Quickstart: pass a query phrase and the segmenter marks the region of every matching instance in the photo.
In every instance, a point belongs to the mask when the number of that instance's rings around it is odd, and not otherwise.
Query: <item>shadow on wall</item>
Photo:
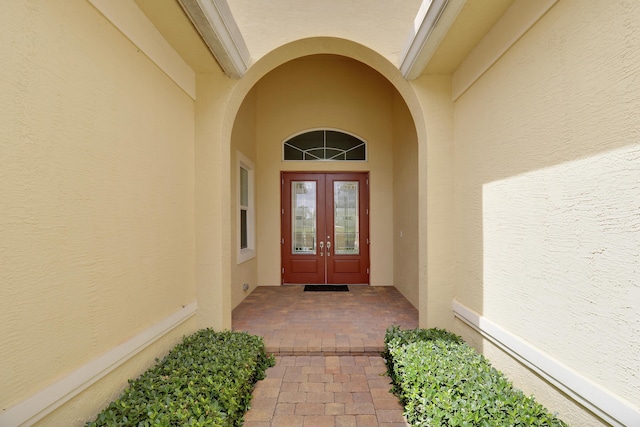
[[[482,317],[477,320],[489,329],[497,327],[517,345],[520,341],[560,370],[559,376],[577,394],[583,393],[581,384],[595,392],[587,403],[577,400],[597,413],[603,402],[612,401],[612,414],[621,414],[631,407],[625,400],[640,402],[640,390],[629,379],[628,372],[639,372],[640,324],[640,286],[637,281],[640,264],[640,150],[637,136],[640,83],[637,79],[637,31],[640,6],[628,4],[605,5],[594,1],[589,9],[571,1],[558,3],[455,102],[455,165],[456,275],[458,302]],[[520,372],[518,381],[535,389],[533,382]]]

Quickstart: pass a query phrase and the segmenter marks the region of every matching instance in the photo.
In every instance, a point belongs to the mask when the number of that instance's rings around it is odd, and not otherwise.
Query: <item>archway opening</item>
[[[244,98],[235,119],[231,136],[231,254],[237,253],[243,228],[240,206],[242,191],[239,159],[247,159],[255,166],[253,186],[255,221],[255,256],[247,260],[231,259],[231,307],[237,306],[255,286],[276,286],[282,283],[280,216],[282,212],[280,194],[282,185],[280,175],[284,171],[368,172],[370,176],[370,224],[371,286],[394,286],[417,308],[419,304],[418,237],[418,138],[414,121],[404,99],[387,78],[366,64],[346,56],[331,54],[314,54],[291,60],[275,68],[259,79]],[[293,135],[316,129],[338,129],[368,141],[367,161],[283,161],[283,142]]]

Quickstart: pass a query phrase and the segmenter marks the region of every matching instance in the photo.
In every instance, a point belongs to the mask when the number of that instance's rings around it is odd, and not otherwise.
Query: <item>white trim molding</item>
[[[240,79],[246,72],[250,63],[250,55],[247,47],[226,0],[178,0],[223,70],[230,78]]]
[[[411,35],[409,44],[403,56],[403,60],[399,68],[404,78],[410,80],[418,78],[442,41],[465,4],[467,0],[423,0],[422,4],[414,21],[414,27]]]
[[[596,384],[555,359],[540,349],[536,347],[462,304],[455,299],[452,304],[454,315],[456,317],[481,334],[485,338],[513,357],[525,366],[538,374],[553,385],[602,419],[614,426],[640,426],[640,409],[631,403]]]
[[[137,5],[132,1],[94,0],[88,0],[105,18],[154,63],[188,95],[194,100],[196,99],[196,90],[195,73],[165,39]]]
[[[236,187],[237,203],[237,264],[240,264],[256,257],[256,250],[255,237],[256,233],[255,202],[255,165],[250,159],[239,151],[236,151],[237,161],[236,160],[237,172],[237,183]],[[241,200],[242,186],[241,170],[244,169],[247,173],[247,204],[243,205]],[[246,220],[247,244],[246,248],[242,248],[241,239],[242,230],[241,215],[242,210],[246,212]]]
[[[42,419],[129,360],[194,315],[197,309],[197,302],[194,301],[131,339],[90,362],[63,378],[18,404],[0,413],[0,426],[6,427],[23,426],[31,425]]]

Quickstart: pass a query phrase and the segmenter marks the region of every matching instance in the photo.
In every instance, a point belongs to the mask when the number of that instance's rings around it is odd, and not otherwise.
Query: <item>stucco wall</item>
[[[59,2],[24,1],[5,3],[0,19],[0,94],[0,161],[0,340],[0,408],[8,408],[195,300],[194,275],[194,146],[193,100],[85,0]],[[110,389],[115,393],[127,379],[116,374]],[[162,351],[176,338],[172,335],[155,350]],[[193,330],[195,324],[189,323],[181,331]]]
[[[419,215],[418,186],[418,144],[415,126],[405,102],[398,94],[394,94],[393,101],[393,153],[394,231],[394,285],[417,309],[419,305],[419,276],[418,265],[419,235],[418,231]]]
[[[228,203],[231,198],[231,156],[230,143],[235,116],[241,105],[242,99],[237,100],[234,108],[230,107],[230,94],[235,83],[220,72],[216,74],[198,74],[195,119],[195,220],[196,265],[195,269],[196,291],[198,303],[197,321],[201,327],[212,327],[218,329],[231,329],[231,261],[236,257],[232,254],[230,225],[233,219]]]
[[[250,160],[255,166],[256,162],[256,91],[252,90],[246,97],[235,119],[231,141],[231,201],[230,205],[232,221],[230,225],[231,233],[231,292],[231,307],[237,306],[257,285],[257,257],[238,263],[239,214],[238,209],[239,198],[238,175],[238,153]],[[249,285],[249,289],[245,292],[242,287],[245,283]],[[254,216],[260,213],[254,210]],[[254,196],[254,209],[255,207],[255,194]]]
[[[419,234],[420,238],[419,269],[420,295],[419,320],[422,327],[452,328],[453,324],[450,303],[454,295],[453,236],[453,147],[454,143],[453,122],[453,105],[451,101],[451,77],[446,75],[425,75],[411,83],[421,103],[424,114],[426,137],[423,143],[419,144],[419,162],[418,175],[420,203],[419,208],[420,221]]]
[[[284,64],[261,79],[257,86],[257,204],[260,214],[257,219],[258,235],[257,240],[259,285],[277,285],[281,283],[280,264],[280,171],[321,170],[370,171],[370,187],[371,285],[393,285],[393,215],[392,86],[379,74],[364,64],[338,56],[319,55],[300,59]],[[282,162],[282,141],[296,133],[315,128],[335,128],[355,134],[368,142],[368,162]]]
[[[639,136],[640,81],[638,77],[640,34],[640,4],[635,2],[565,1],[559,2],[499,60],[455,102],[455,156],[456,298],[467,306],[525,340],[613,394],[636,404],[640,403],[640,282],[640,153]],[[517,384],[529,391],[535,388],[529,372],[510,369]],[[591,425],[578,415],[564,412],[560,414],[578,425]],[[550,409],[562,406],[549,400]],[[498,368],[508,365],[495,358]]]

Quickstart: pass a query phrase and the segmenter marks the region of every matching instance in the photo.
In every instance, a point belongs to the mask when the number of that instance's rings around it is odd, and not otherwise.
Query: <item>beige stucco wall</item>
[[[415,307],[419,308],[419,272],[418,268],[419,234],[418,165],[418,142],[414,123],[404,100],[396,93],[393,97],[393,177],[394,227],[393,231],[394,241],[394,277],[393,284]]]
[[[239,209],[238,165],[239,157],[243,156],[253,163],[255,168],[256,160],[256,92],[255,89],[248,94],[243,102],[234,122],[231,144],[231,201],[230,206],[232,220],[230,224],[231,234],[231,281],[230,285],[231,291],[231,306],[235,307],[256,287],[258,279],[257,272],[257,260],[256,256],[238,264]],[[249,289],[245,292],[242,287],[245,283],[249,285]],[[259,216],[259,212],[254,210],[254,215]]]
[[[257,218],[258,285],[279,285],[281,280],[280,267],[280,171],[324,170],[370,171],[370,227],[371,285],[393,285],[393,140],[392,88],[385,79],[366,65],[343,57],[321,55],[296,60],[285,64],[263,77],[257,85],[257,167],[256,182],[257,204],[260,214]],[[368,162],[282,162],[282,142],[293,134],[316,128],[334,128],[354,134],[368,142]]]
[[[635,2],[565,1],[559,2],[496,63],[455,102],[455,155],[456,297],[462,302],[613,394],[637,405],[640,401],[640,357],[640,285],[637,278],[640,270],[640,159],[639,133],[640,83],[638,76],[640,33],[640,4]],[[561,408],[560,415],[576,425],[593,425],[593,421],[583,419],[578,408],[568,411],[557,398],[549,398],[524,369],[515,369],[494,354],[494,363],[509,370],[517,385],[528,391],[538,391],[551,409]]]
[[[58,2],[24,1],[5,3],[0,19],[0,91],[2,98],[0,105],[0,201],[0,339],[0,408],[7,408],[38,391],[194,301],[194,101],[85,0]],[[123,374],[115,373],[107,380],[110,391],[89,396],[97,403],[120,388],[136,368]],[[158,354],[177,338],[171,334],[155,346]],[[139,368],[149,360],[148,356],[131,362]],[[188,322],[178,332],[193,330],[196,324]]]
[[[426,137],[420,142],[418,151],[419,165],[418,172],[419,194],[419,278],[420,288],[419,319],[421,327],[437,327],[450,329],[453,325],[451,303],[454,293],[454,271],[453,258],[454,248],[452,236],[454,231],[453,214],[453,147],[454,143],[453,122],[453,105],[451,101],[451,77],[447,75],[424,75],[411,83],[421,104],[424,116]]]
[[[85,391],[77,395],[42,419],[33,425],[37,427],[61,427],[84,426],[87,421],[91,420],[124,391],[128,384],[128,380],[138,377],[141,373],[156,364],[156,358],[161,359],[177,344],[181,341],[184,336],[192,333],[197,328],[195,318],[191,318],[149,346],[101,379]]]
[[[234,85],[225,75],[198,74],[197,79],[197,92],[195,118],[195,222],[196,264],[195,268],[196,292],[198,303],[198,322],[201,327],[212,327],[218,329],[231,329],[231,288],[228,284],[231,280],[231,263],[234,258],[231,245],[231,221],[236,217],[231,215],[228,203],[231,197],[231,138],[233,121],[242,101],[237,102],[235,109],[228,105]],[[227,115],[227,108],[232,114]]]

